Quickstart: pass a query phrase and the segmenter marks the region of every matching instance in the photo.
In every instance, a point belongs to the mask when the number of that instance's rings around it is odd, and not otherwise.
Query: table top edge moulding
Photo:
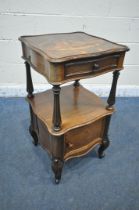
[[[34,35],[23,36],[19,37],[19,40],[24,43],[31,48],[44,56],[44,58],[48,60],[49,62],[54,63],[64,62],[70,60],[74,60],[82,58],[93,57],[99,56],[103,54],[109,54],[115,52],[124,52],[129,50],[129,48],[125,45],[116,43],[100,37],[91,35],[84,32],[78,31],[79,32],[62,33],[58,33]],[[83,36],[90,37],[92,39],[100,40],[106,43],[108,43],[116,47],[114,48],[116,49],[111,49],[109,48],[105,50],[101,49],[97,51],[97,49],[95,49],[95,52],[90,52],[90,53],[86,51],[83,52],[82,46],[77,46],[77,42],[76,44],[77,50],[75,55],[71,54],[70,53],[70,46],[74,40],[67,46],[65,46],[68,54],[66,55],[68,56],[59,56],[60,52],[60,50],[64,50],[65,52],[65,49],[62,49],[62,44],[64,45],[63,41],[64,42],[66,41],[66,37],[62,39],[62,36],[64,36],[75,35],[75,34],[79,35],[83,35],[82,38]],[[46,51],[46,48],[42,49],[42,45],[40,46],[35,43],[40,37],[41,40],[44,36],[45,39],[43,40],[47,43],[47,35],[48,37],[48,38],[54,36],[61,36],[60,39],[61,37],[61,46],[54,46],[49,44],[52,49],[49,50],[51,51]],[[75,50],[74,46],[73,45],[71,49],[72,50],[72,54],[74,49]],[[57,51],[58,54],[55,54],[54,51]],[[80,52],[80,48],[82,53],[78,53]],[[49,52],[52,51],[52,52],[50,55]],[[87,43],[90,45],[91,45],[91,43]],[[49,41],[54,41],[52,40],[48,40]],[[78,41],[76,40],[75,40],[76,42]],[[85,42],[84,45],[86,44]]]

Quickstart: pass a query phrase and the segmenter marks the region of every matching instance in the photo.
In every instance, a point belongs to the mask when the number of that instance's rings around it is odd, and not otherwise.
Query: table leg
[[[117,70],[113,72],[113,80],[110,92],[109,96],[107,101],[108,105],[106,108],[109,110],[112,110],[113,109],[113,105],[115,104],[116,88],[118,79],[120,74],[119,70]]]
[[[31,74],[30,65],[27,61],[25,61],[26,71],[26,82],[27,86],[26,89],[28,93],[27,97],[31,98],[32,96],[33,98],[33,92],[34,90],[32,80]]]
[[[33,114],[34,116],[33,111],[31,105],[29,105],[30,111],[30,120],[31,118],[30,122],[29,131],[33,139],[33,143],[36,147],[38,144],[38,137],[35,131],[34,124],[34,119]]]
[[[60,182],[61,178],[62,171],[64,163],[64,135],[60,135],[62,136],[51,136],[51,144],[52,160],[52,169],[54,173],[55,177],[55,183],[58,184]]]
[[[61,159],[53,158],[52,161],[52,169],[55,175],[55,183],[58,184],[59,183],[61,179],[61,175],[63,166],[63,161],[59,160]]]
[[[98,150],[98,154],[99,158],[103,158],[105,156],[104,151],[108,146],[109,146],[110,142],[108,135],[109,125],[110,125],[111,115],[107,115],[109,116],[106,116],[106,122],[104,132],[102,143],[99,148]]]
[[[54,85],[52,89],[53,90],[54,98],[53,113],[53,120],[52,118],[53,126],[53,130],[55,131],[59,131],[61,128],[61,119],[60,104],[60,91],[61,89],[59,85]]]

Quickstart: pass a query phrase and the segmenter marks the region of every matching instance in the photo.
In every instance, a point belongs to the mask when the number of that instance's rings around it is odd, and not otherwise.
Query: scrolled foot
[[[55,184],[59,184],[60,180],[61,179],[55,179]]]
[[[106,147],[107,149],[110,143],[109,139],[107,136],[103,141],[98,150],[98,156],[100,159],[104,157],[105,155],[104,150],[106,150]]]
[[[101,146],[98,150],[98,157],[101,159],[105,157],[105,155],[104,151],[101,150]]]
[[[38,138],[36,134],[35,135],[33,139],[33,143],[36,147],[38,144]]]
[[[38,144],[38,139],[37,134],[33,131],[31,126],[29,126],[29,131],[33,139],[33,143],[36,147]]]
[[[53,158],[52,163],[52,169],[54,173],[55,177],[55,184],[59,184],[60,180],[61,180],[61,176],[63,165],[63,161],[56,158]]]

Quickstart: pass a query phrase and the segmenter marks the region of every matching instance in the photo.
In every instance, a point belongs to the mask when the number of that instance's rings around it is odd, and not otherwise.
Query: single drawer
[[[109,55],[94,59],[89,59],[78,61],[66,63],[65,66],[64,71],[65,69],[65,79],[80,77],[90,76],[94,76],[93,75],[109,71],[116,69],[122,69],[123,65],[123,62],[121,62],[122,54],[115,54],[113,55]]]
[[[96,144],[100,144],[102,140],[104,131],[105,121],[105,117],[102,118],[88,125],[83,126],[72,130],[66,133],[64,139],[65,137],[65,154],[64,159],[68,159],[72,157],[79,156],[80,156],[86,153],[92,149]]]

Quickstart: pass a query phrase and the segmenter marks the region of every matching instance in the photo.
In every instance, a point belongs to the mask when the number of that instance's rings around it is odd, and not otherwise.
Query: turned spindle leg
[[[55,131],[59,131],[61,128],[61,120],[60,105],[60,91],[61,89],[59,85],[54,85],[52,89],[53,90],[54,98],[53,113],[53,120],[52,118],[53,126],[53,130]]]
[[[34,90],[32,80],[31,74],[30,65],[27,61],[25,61],[26,71],[26,89],[28,93],[27,97],[30,98],[34,97],[33,96],[33,92]],[[29,106],[30,110],[30,120],[31,118],[30,122],[29,131],[33,139],[33,143],[36,147],[38,144],[38,138],[36,133],[33,128],[34,128],[33,124],[34,126],[33,117],[33,113],[31,105]]]
[[[108,135],[108,132],[110,123],[111,115],[108,115],[106,118],[106,122],[103,138],[102,143],[99,148],[98,150],[98,154],[99,158],[103,158],[105,156],[104,151],[109,145],[110,143]]]
[[[27,97],[30,98],[34,97],[33,96],[33,92],[34,90],[32,80],[31,74],[30,65],[27,61],[25,61],[26,71],[26,82],[27,86],[26,89],[28,93]]]
[[[74,87],[79,87],[80,85],[79,80],[75,80],[74,85],[73,83]]]
[[[121,73],[117,70],[118,71],[114,71],[113,74],[113,80],[110,92],[107,102],[108,104],[107,108],[108,110],[112,110],[113,108],[114,103],[115,105],[115,101],[116,91],[117,81],[120,74]]]

